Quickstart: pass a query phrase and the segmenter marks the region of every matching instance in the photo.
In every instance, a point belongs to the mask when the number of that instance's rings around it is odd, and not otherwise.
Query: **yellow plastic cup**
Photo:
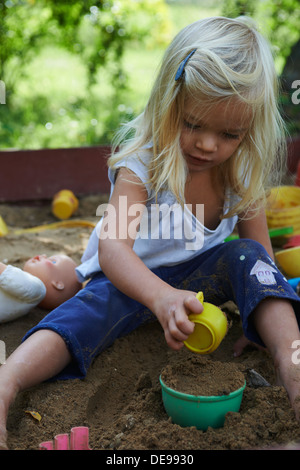
[[[202,303],[204,308],[201,314],[192,314],[188,316],[190,320],[196,324],[193,332],[184,343],[187,348],[193,352],[201,354],[208,354],[216,350],[219,346],[226,334],[228,329],[228,324],[226,315],[221,309],[210,303],[204,302],[204,297],[202,292],[198,292],[197,299]]]
[[[52,206],[52,212],[57,218],[62,219],[66,219],[70,218],[73,213],[77,210],[79,204],[78,200],[72,191],[64,189],[60,191],[54,195]]]

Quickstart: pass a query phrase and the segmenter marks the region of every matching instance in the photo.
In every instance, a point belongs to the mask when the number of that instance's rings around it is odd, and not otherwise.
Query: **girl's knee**
[[[237,239],[239,240],[234,240],[226,243],[230,244],[230,247],[228,247],[228,251],[232,256],[241,258],[245,259],[245,257],[250,255],[258,258],[265,256],[269,257],[268,253],[263,246],[259,242],[249,239]]]

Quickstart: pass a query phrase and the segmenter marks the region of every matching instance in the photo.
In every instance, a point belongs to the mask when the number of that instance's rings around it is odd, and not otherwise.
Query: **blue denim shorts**
[[[251,313],[262,300],[269,297],[287,299],[292,302],[299,325],[300,315],[300,299],[264,249],[259,243],[245,238],[217,245],[190,261],[173,266],[154,269],[153,272],[163,280],[176,288],[203,292],[206,301],[219,305],[229,300],[234,301],[239,309],[244,333],[248,339],[260,345],[264,345],[251,320]],[[145,306],[121,293],[101,272],[96,274],[78,294],[51,312],[24,336],[23,341],[36,331],[42,329],[52,330],[62,336],[74,360],[54,379],[84,378],[91,363],[96,356],[113,343],[116,339],[129,333],[142,324],[157,319]]]

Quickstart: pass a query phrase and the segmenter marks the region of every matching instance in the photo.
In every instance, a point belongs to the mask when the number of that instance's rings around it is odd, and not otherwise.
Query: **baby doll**
[[[48,257],[45,255],[37,255],[27,261],[22,269],[13,266],[0,263],[0,323],[11,321],[23,316],[36,306],[46,309],[51,310],[55,308],[66,300],[75,295],[82,286],[78,280],[75,272],[76,264],[70,257],[62,254],[59,254]]]

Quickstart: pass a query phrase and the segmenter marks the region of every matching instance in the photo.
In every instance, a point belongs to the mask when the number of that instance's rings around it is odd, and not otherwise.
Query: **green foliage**
[[[13,89],[13,77],[17,76],[11,70],[22,72],[23,64],[31,60],[46,43],[60,46],[78,55],[82,56],[88,68],[91,82],[98,68],[104,65],[109,61],[113,61],[120,66],[121,61],[126,45],[134,40],[142,41],[149,36],[150,30],[153,42],[159,42],[169,26],[165,20],[165,5],[163,0],[110,0],[100,1],[88,0],[78,1],[62,0],[58,2],[54,0],[0,0],[1,21],[0,26],[0,77],[7,85],[7,89]]]
[[[257,3],[255,0],[225,0],[223,3],[222,11],[222,15],[232,18],[233,18],[244,15],[252,17],[254,15],[255,11],[255,7]]]
[[[121,60],[128,45],[134,41],[138,41],[142,45],[149,45],[150,37],[153,44],[161,44],[161,40],[168,29],[168,24],[165,19],[165,4],[160,0],[126,0],[115,2],[111,0],[102,3],[100,7],[94,5],[90,7],[90,12],[84,16],[79,33],[77,47],[81,47],[83,51],[83,57],[88,67],[90,80],[93,81],[97,70],[99,66],[106,65],[108,61],[117,65],[111,80],[117,80],[116,86],[123,86],[124,77],[122,76],[124,72],[121,66]],[[151,37],[149,33],[151,30]]]
[[[41,39],[47,34],[51,14],[47,9],[43,9],[39,6],[33,6],[34,12],[32,16],[29,2],[24,4],[20,2],[10,0],[6,1],[0,0],[0,12],[1,16],[0,27],[0,78],[5,81],[8,95],[14,90],[15,83],[19,76],[23,65],[32,58],[39,48],[41,44]]]
[[[283,66],[291,51],[292,47],[300,37],[300,15],[299,0],[268,0],[263,6],[261,10],[261,14],[263,17],[265,26],[269,33],[269,40],[276,49],[283,59],[282,66]]]
[[[0,79],[6,83],[6,105],[0,105],[0,135],[2,148],[30,148],[93,145],[110,142],[114,132],[121,122],[134,116],[143,109],[155,71],[166,45],[176,32],[187,24],[201,17],[222,14],[229,16],[247,14],[257,18],[262,30],[267,33],[273,46],[277,49],[280,60],[278,70],[282,68],[292,46],[298,39],[300,30],[298,0],[213,0],[209,2],[204,0],[19,0],[0,0]]]
[[[222,10],[222,15],[235,18],[240,15],[245,15],[253,17],[257,21],[258,25],[262,31],[268,38],[279,58],[278,65],[279,70],[281,70],[291,50],[291,48],[300,36],[300,15],[299,0],[266,0],[262,1],[252,0],[224,0]]]
[[[122,106],[122,97],[128,88],[126,69],[123,65],[124,51],[137,42],[142,49],[161,46],[169,35],[169,27],[164,0],[82,0],[78,1],[60,0],[0,0],[0,42],[0,79],[4,81],[6,86],[6,106],[0,106],[0,134],[3,147],[35,148],[40,146],[89,145],[108,139],[110,135],[106,126],[116,126],[120,119],[131,115],[132,110]],[[54,87],[68,80],[60,89],[64,89],[64,96],[59,96]],[[105,95],[99,88],[99,84],[103,85],[102,76],[106,76]],[[76,82],[76,90],[72,90],[71,82]],[[107,113],[98,109],[107,105]],[[53,73],[51,64],[56,70],[56,77]],[[65,64],[61,63],[60,58],[65,58]],[[56,54],[55,58],[51,61],[51,54]],[[37,66],[37,57],[42,59]],[[71,72],[67,67],[74,67]]]

